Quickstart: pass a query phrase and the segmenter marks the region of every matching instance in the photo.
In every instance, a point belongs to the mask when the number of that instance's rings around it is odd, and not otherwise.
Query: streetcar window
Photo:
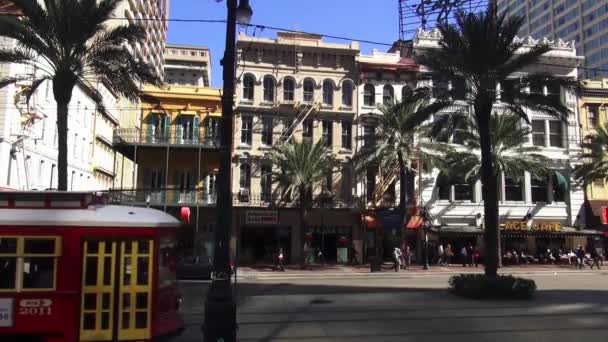
[[[0,290],[14,289],[16,284],[15,279],[16,281],[16,272],[17,258],[13,257],[0,257]]]
[[[56,269],[57,259],[60,254],[60,237],[0,237],[0,290],[9,290],[13,291],[30,290],[47,290],[55,288]]]

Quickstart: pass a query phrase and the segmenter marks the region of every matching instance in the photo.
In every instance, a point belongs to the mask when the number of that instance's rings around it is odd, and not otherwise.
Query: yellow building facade
[[[597,80],[587,80],[583,81],[583,88],[579,97],[578,104],[581,127],[581,133],[583,138],[596,133],[596,128],[608,124],[608,78]],[[594,227],[601,225],[601,221],[602,211],[604,207],[608,207],[608,184],[602,180],[597,180],[592,183],[587,185],[586,190],[587,204],[587,226]]]
[[[122,153],[132,160],[137,165],[133,177],[134,187],[113,192],[120,203],[156,207],[178,216],[183,207],[190,208],[191,218],[187,235],[182,241],[194,241],[193,247],[202,254],[210,254],[215,212],[216,194],[215,190],[216,178],[219,167],[219,139],[221,111],[221,93],[219,89],[189,86],[167,86],[160,88],[152,86],[145,86],[138,122],[134,127],[126,127],[116,130],[114,134],[114,145]]]

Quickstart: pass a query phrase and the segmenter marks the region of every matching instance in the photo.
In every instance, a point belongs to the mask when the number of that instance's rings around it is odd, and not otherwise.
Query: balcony
[[[121,128],[114,130],[113,141],[113,145],[127,145],[168,146],[175,146],[214,149],[219,148],[219,135],[206,135],[203,129],[193,130],[185,130],[180,126],[173,125],[169,130],[156,130],[152,127],[142,130],[138,128]]]
[[[277,193],[270,194],[250,193],[244,192],[237,193],[233,193],[233,206],[258,207],[274,207],[297,208],[299,205],[299,201]],[[347,199],[337,198],[322,198],[319,196],[313,198],[312,207],[315,208],[340,209],[363,209],[365,206],[365,199],[360,197],[351,196]]]
[[[159,206],[190,206],[213,207],[216,205],[217,194],[210,194],[195,190],[163,189],[112,189],[108,191],[110,203],[123,205],[146,206],[158,207]]]

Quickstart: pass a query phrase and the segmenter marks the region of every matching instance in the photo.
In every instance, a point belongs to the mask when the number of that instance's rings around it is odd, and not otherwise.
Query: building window
[[[548,184],[547,179],[543,179],[531,178],[531,199],[533,203],[543,202],[544,203],[548,203]]]
[[[341,125],[342,131],[342,148],[350,150],[352,147],[352,126],[351,122],[347,121],[342,121]]]
[[[532,120],[532,141],[534,146],[545,146],[545,121],[543,120]]]
[[[452,138],[452,142],[455,144],[463,145],[465,141],[467,133],[466,124],[461,121],[455,124],[454,132]]]
[[[598,124],[599,112],[599,106],[594,105],[596,106],[589,106],[587,107],[587,111],[588,127],[591,128],[596,128]]]
[[[432,80],[433,84],[432,91],[433,92],[433,96],[437,98],[443,98],[449,95],[449,83],[447,80],[441,79],[434,79]]]
[[[376,173],[374,169],[368,169],[366,173],[366,197],[368,202],[373,200],[375,190],[376,182]]]
[[[331,147],[332,145],[332,136],[333,132],[332,125],[333,127],[333,122],[328,120],[323,120],[322,123],[322,137],[323,143],[325,147]]]
[[[251,168],[249,164],[245,163],[240,165],[240,176],[239,183],[240,189],[244,189],[248,190],[250,189],[251,173]]]
[[[270,117],[264,117],[262,120],[262,144],[269,146],[272,146],[273,142],[273,119]]]
[[[523,201],[523,197],[521,181],[510,177],[505,177],[505,201]]]
[[[332,189],[333,177],[333,172],[332,170],[328,170],[326,173],[322,183],[322,190],[327,192],[330,193],[331,193]]]
[[[392,104],[394,101],[394,90],[392,86],[390,85],[385,85],[383,88],[383,104],[386,105]]]
[[[306,79],[305,81],[304,79],[303,90],[303,98],[305,102],[313,102],[314,98],[314,84],[312,80],[310,79]]]
[[[272,169],[271,165],[262,165],[261,170],[261,177],[260,182],[261,190],[261,200],[268,203],[271,199],[272,183]]]
[[[242,124],[241,131],[241,143],[244,144],[251,145],[252,141],[252,117],[250,116],[243,116],[241,119]]]
[[[253,101],[254,97],[254,85],[255,81],[252,75],[246,75],[243,79],[243,98],[244,100]]]
[[[408,99],[413,93],[413,91],[411,87],[407,85],[404,85],[402,88],[401,94],[402,98],[401,100]]]
[[[369,147],[373,145],[374,141],[374,126],[370,125],[364,125],[363,128],[363,147]]]
[[[312,143],[313,135],[313,120],[311,119],[307,119],[303,121],[302,126],[303,126],[302,131],[302,135],[303,141],[307,142]]]
[[[274,79],[270,76],[265,76],[263,80],[263,95],[264,101],[270,103],[274,103],[275,95],[275,83]]]
[[[549,124],[549,130],[550,146],[555,147],[563,147],[562,122],[558,121],[550,121]]]
[[[349,81],[345,81],[342,85],[342,105],[348,107],[352,107],[352,100],[353,86],[351,82]]]
[[[55,289],[56,281],[56,267],[57,259],[61,254],[61,237],[6,237],[0,236],[0,291],[5,290],[17,291],[26,290],[51,290]]]
[[[352,191],[352,168],[348,165],[345,164],[342,168],[341,178],[342,192],[342,199],[347,200],[351,199]]]
[[[364,87],[364,105],[367,106],[371,107],[375,106],[375,87],[371,84],[366,84]]]
[[[454,187],[454,199],[457,201],[469,201],[473,202],[473,186],[470,184],[466,183],[462,183],[454,184],[453,189]]]
[[[283,82],[283,100],[286,102],[290,102],[294,101],[295,84],[294,80],[290,78],[286,78]]]
[[[333,95],[334,89],[332,81],[326,79],[323,83],[323,104],[326,105],[333,105]]]

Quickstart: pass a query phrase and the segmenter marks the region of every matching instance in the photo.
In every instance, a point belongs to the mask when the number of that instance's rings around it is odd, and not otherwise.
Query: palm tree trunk
[[[61,102],[57,101],[57,108],[58,150],[58,185],[57,189],[61,191],[68,191],[68,150],[67,142],[68,128],[68,108],[69,102]]]
[[[492,104],[481,103],[483,104],[475,104],[475,111],[479,128],[479,134],[480,138],[482,171],[481,177],[483,188],[485,229],[484,237],[485,241],[485,274],[489,276],[496,276],[499,264],[499,258],[500,234],[498,217],[497,179],[492,162],[492,150],[489,127]]]
[[[307,201],[306,194],[306,190],[301,188],[299,191],[300,201],[300,206],[299,210],[300,218],[300,237],[302,254],[301,259],[301,265],[304,269],[307,263],[307,258],[306,251],[304,247],[306,243],[306,228],[307,224],[306,219],[306,205]],[[308,245],[309,250],[312,246]]]

